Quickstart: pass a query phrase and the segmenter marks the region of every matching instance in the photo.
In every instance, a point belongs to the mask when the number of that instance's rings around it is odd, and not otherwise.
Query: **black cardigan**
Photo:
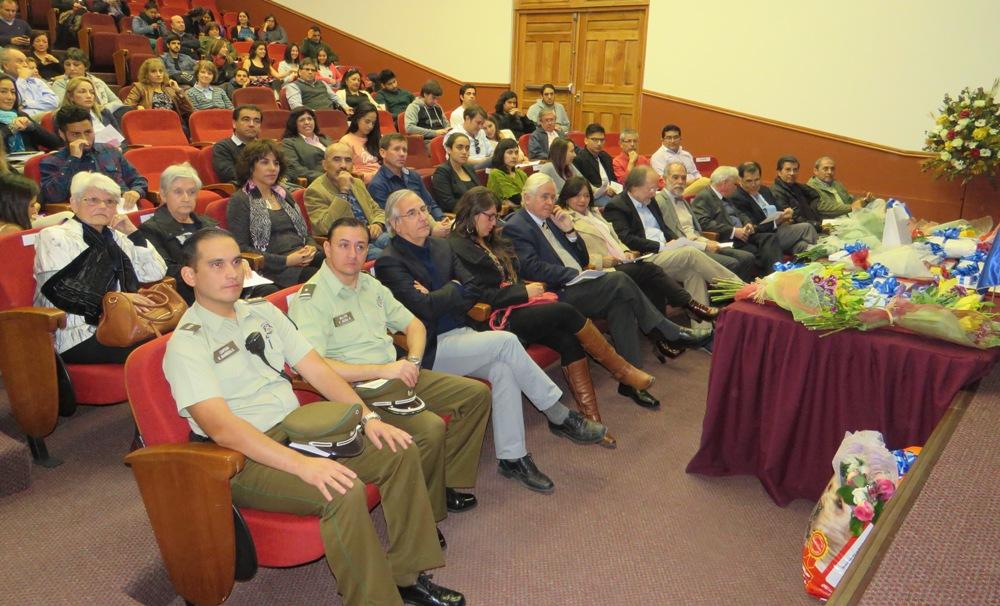
[[[475,168],[468,164],[462,166],[471,181],[462,181],[449,161],[445,162],[437,166],[432,178],[432,196],[444,212],[453,212],[458,201],[464,193],[476,186],[480,185]]]
[[[452,234],[448,240],[459,262],[471,277],[471,283],[480,292],[481,300],[495,308],[501,308],[516,304],[528,302],[528,295],[524,283],[519,280],[508,286],[501,286],[503,277],[486,252],[470,239]],[[517,270],[517,261],[516,256],[513,260],[515,272]]]

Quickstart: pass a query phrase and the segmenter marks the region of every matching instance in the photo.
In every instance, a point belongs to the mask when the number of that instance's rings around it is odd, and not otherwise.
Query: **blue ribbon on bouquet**
[[[973,277],[978,275],[980,271],[979,265],[977,262],[965,261],[961,261],[950,270],[950,274],[953,276],[968,277]]]
[[[982,250],[978,250],[974,253],[961,257],[962,260],[978,263],[986,261],[987,254]]]
[[[932,231],[933,235],[943,238],[945,241],[949,239],[955,239],[959,238],[961,231],[958,227],[952,227],[945,229],[937,229]]]
[[[867,245],[859,241],[850,244],[846,244],[843,249],[843,250],[849,254],[853,254],[862,250],[865,250],[869,248]]]
[[[889,277],[890,273],[887,267],[880,263],[873,263],[866,272],[874,278],[880,278]]]
[[[912,218],[913,216],[909,210],[905,202],[894,198],[889,198],[886,205],[887,208],[892,208],[898,206],[902,207],[908,218]]]
[[[881,294],[888,296],[894,296],[904,287],[898,283],[896,278],[892,276],[888,276],[888,277],[875,279],[873,283],[873,288]]]
[[[773,264],[773,270],[776,272],[782,272],[800,268],[805,266],[803,264],[799,263],[790,262],[777,262]]]
[[[942,245],[936,243],[930,242],[926,243],[929,248],[931,253],[937,257],[943,259],[947,257],[947,256]]]
[[[866,272],[859,272],[852,275],[851,279],[853,288],[857,290],[863,290],[872,286],[874,279],[870,273]]]

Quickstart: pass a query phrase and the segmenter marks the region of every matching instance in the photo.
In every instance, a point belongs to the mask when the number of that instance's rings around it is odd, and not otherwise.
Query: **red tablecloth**
[[[887,330],[868,332],[846,331],[823,337],[795,322],[789,313],[777,307],[738,301],[725,309],[717,324],[700,449],[687,466],[687,472],[711,475],[755,474],[776,503],[782,506],[797,498],[817,499],[833,473],[831,461],[846,432],[867,429],[881,431],[890,449],[923,444],[960,389],[986,375],[1000,352],[978,350],[924,337]]]

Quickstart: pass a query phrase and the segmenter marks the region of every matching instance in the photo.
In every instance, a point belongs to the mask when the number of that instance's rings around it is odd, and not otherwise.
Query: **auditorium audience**
[[[442,94],[442,90],[440,84],[434,80],[429,80],[421,86],[420,96],[414,99],[407,107],[404,114],[404,123],[406,134],[418,134],[423,136],[426,141],[448,132],[448,125],[445,120],[443,111],[438,102]]]
[[[94,172],[78,172],[71,180],[69,203],[75,217],[61,224],[49,227],[38,233],[35,242],[34,276],[37,285],[34,300],[34,306],[58,308],[66,312],[65,324],[55,330],[55,347],[64,362],[74,364],[123,363],[134,347],[111,347],[99,343],[96,338],[96,329],[102,313],[102,298],[108,291],[137,292],[140,284],[160,280],[165,276],[166,264],[126,215],[118,213],[121,193],[119,185],[106,175]],[[151,306],[153,302],[140,295],[135,295],[137,304]]]
[[[234,41],[249,41],[253,42],[257,40],[255,31],[250,22],[250,17],[246,11],[239,11],[237,15],[237,23],[230,28],[230,39]]]
[[[548,108],[544,108],[538,112],[538,124],[536,128],[530,135],[528,141],[528,157],[532,160],[544,160],[548,159],[549,153],[549,146],[556,139],[566,134],[559,130],[556,121],[556,112]]]
[[[89,112],[93,123],[95,135],[100,134],[100,138],[103,143],[108,143],[120,147],[124,141],[121,131],[120,123],[114,114],[97,103],[93,82],[86,77],[73,78],[66,86],[65,94],[59,107],[80,107]],[[113,129],[103,133],[99,132],[108,128]]]
[[[566,180],[575,176],[582,176],[574,163],[576,152],[575,145],[567,138],[557,138],[551,142],[549,149],[548,162],[537,167],[537,171],[549,177],[555,185],[557,192],[561,190]]]
[[[450,113],[449,119],[449,123],[452,128],[460,128],[464,123],[464,110],[477,104],[477,90],[474,85],[466,83],[460,86],[459,93],[460,105]]]
[[[375,100],[384,106],[387,112],[388,110],[395,121],[398,115],[405,112],[410,103],[414,101],[415,97],[413,93],[400,87],[395,74],[391,69],[384,69],[379,73],[378,80],[381,85],[380,89],[375,95]]]
[[[541,97],[528,109],[527,116],[529,119],[537,123],[540,119],[541,110],[548,109],[554,111],[556,118],[556,126],[564,133],[570,132],[570,121],[567,113],[563,105],[555,100],[555,89],[552,84],[547,83],[542,86],[541,93]]]
[[[612,161],[616,182],[623,183],[629,173],[637,166],[651,166],[650,161],[648,157],[637,152],[639,134],[637,130],[630,128],[626,128],[621,131],[619,138],[620,152]],[[665,186],[664,174],[659,181],[658,186],[661,190]]]
[[[235,90],[248,87],[250,84],[250,80],[248,71],[241,67],[237,67],[234,71],[233,78],[222,85],[222,87],[232,102]]]
[[[548,418],[551,432],[581,443],[598,443],[607,432],[604,426],[569,410],[559,401],[562,395],[558,388],[527,354],[515,335],[504,331],[475,332],[470,326],[466,313],[477,300],[479,293],[472,283],[472,276],[460,265],[447,242],[432,237],[427,205],[413,191],[395,191],[386,202],[386,215],[394,238],[376,262],[375,275],[427,328],[427,342],[422,361],[423,367],[446,373],[471,376],[491,381],[493,401],[492,416],[495,448],[500,474],[519,481],[532,490],[547,493],[554,489],[554,483],[536,467],[526,447],[521,392]]]
[[[0,5],[0,46],[12,46],[26,50],[30,48],[32,28],[26,21],[17,17],[18,5],[17,0],[1,0]]]
[[[169,34],[165,39],[165,51],[160,57],[166,67],[167,75],[180,86],[185,87],[192,86],[195,82],[195,59],[183,52],[181,39],[174,34]]]
[[[2,170],[0,174],[0,235],[26,230],[33,228],[32,215],[37,213],[34,208],[39,189],[35,182],[19,174]]]
[[[236,56],[235,48],[232,46],[231,42],[222,35],[223,27],[218,23],[213,21],[206,26],[205,33],[199,37],[199,42],[202,53],[209,58],[214,57],[218,51],[213,51],[212,47],[218,41],[222,41],[228,57],[231,58]]]
[[[369,184],[380,167],[379,143],[381,135],[377,109],[368,103],[362,103],[356,107],[354,112],[349,119],[347,133],[341,137],[340,142],[344,143],[351,147],[354,152],[353,165],[354,174]]]
[[[293,43],[287,46],[284,53],[283,60],[279,63],[278,70],[279,74],[284,74],[284,81],[286,84],[292,82],[298,77],[298,73],[302,57],[300,49],[297,44]]]
[[[446,212],[454,212],[455,206],[464,193],[479,185],[475,169],[468,163],[470,142],[468,137],[461,133],[452,133],[445,138],[445,147],[448,155],[445,161],[437,166],[432,176],[432,195],[440,207]]]
[[[319,48],[316,53],[315,59],[317,67],[317,77],[321,80],[331,85],[331,87],[339,87],[342,77],[338,69],[333,63],[328,52],[324,48]]]
[[[603,150],[606,137],[605,129],[599,124],[593,123],[586,127],[585,134],[585,146],[576,153],[573,164],[595,189],[594,193],[595,203],[599,208],[605,206],[612,197],[622,191],[621,185],[615,181],[614,171],[610,155]]]
[[[453,133],[465,134],[470,140],[470,156],[467,162],[477,169],[486,168],[490,163],[495,145],[487,139],[483,128],[487,115],[484,109],[478,105],[474,105],[465,109],[463,113],[464,117],[463,126],[451,129],[446,137]]]
[[[822,217],[818,210],[820,195],[816,189],[802,185],[797,181],[799,172],[800,164],[796,157],[789,155],[779,158],[776,165],[777,177],[773,184],[772,192],[779,205],[779,209],[791,208],[793,212],[793,222],[798,223],[807,222],[819,233],[822,231]]]
[[[278,71],[272,66],[267,51],[267,44],[263,42],[257,41],[251,44],[249,54],[242,64],[250,77],[251,86],[271,87],[275,82],[279,75]]]
[[[64,69],[60,60],[49,52],[50,46],[47,32],[43,31],[39,31],[32,34],[31,39],[31,52],[30,56],[35,59],[38,69],[40,77],[50,81],[63,73]]]
[[[200,43],[195,33],[189,32],[188,33],[184,19],[181,15],[174,15],[170,18],[169,31],[163,35],[163,42],[166,44],[172,37],[176,37],[181,43],[181,48],[180,52],[195,60],[200,59]]]
[[[235,108],[233,112],[233,135],[229,138],[218,141],[213,145],[212,158],[212,167],[219,181],[225,183],[237,183],[236,162],[241,150],[246,144],[255,141],[259,138],[262,119],[261,109],[254,105],[242,105]]]
[[[195,85],[185,91],[186,96],[195,110],[214,109],[233,109],[233,104],[229,97],[223,89],[212,84],[218,79],[218,70],[212,62],[203,60],[196,63],[194,67],[196,78]]]
[[[139,200],[145,196],[148,189],[148,181],[127,161],[118,146],[96,142],[91,112],[79,106],[68,105],[62,108],[55,114],[54,123],[59,136],[66,144],[62,149],[43,158],[40,164],[41,186],[41,201],[47,203],[64,202],[70,197],[72,181],[75,174],[85,171],[98,172],[106,176],[120,187],[119,195],[124,209],[130,211],[135,209]]]
[[[213,84],[221,86],[226,94],[231,97],[230,90],[225,86],[233,80],[238,70],[237,65],[234,59],[235,53],[228,41],[219,39],[212,41],[206,54],[206,60],[210,61],[216,68],[218,74]],[[244,80],[248,83],[250,77],[246,76]]]
[[[315,234],[326,234],[336,220],[347,217],[353,217],[365,225],[369,233],[368,260],[377,258],[389,242],[389,235],[385,228],[385,213],[370,195],[363,182],[352,175],[353,152],[349,146],[339,142],[330,145],[326,150],[322,165],[323,173],[311,183],[305,192],[304,202]]]
[[[740,183],[735,192],[730,196],[730,200],[735,208],[752,222],[756,230],[763,233],[774,233],[778,241],[779,248],[786,253],[793,254],[803,252],[817,242],[817,232],[809,223],[793,223],[793,210],[787,207],[771,221],[764,222],[766,218],[778,212],[778,203],[770,189],[761,184],[761,168],[758,163],[751,161],[740,164],[738,170]]]
[[[856,198],[848,192],[845,186],[835,179],[836,165],[833,159],[828,156],[822,156],[815,161],[814,168],[814,176],[805,184],[819,193],[819,199],[817,203],[817,210],[822,219],[833,218],[847,214],[853,210],[860,208],[875,198],[869,191],[863,198]]]
[[[287,34],[282,26],[278,24],[274,15],[267,15],[262,25],[257,31],[257,39],[267,43],[275,43],[288,44]]]
[[[279,144],[272,140],[263,139],[248,143],[241,149],[236,161],[237,189],[230,199],[226,212],[227,222],[242,251],[261,253],[264,257],[260,273],[281,288],[304,282],[314,274],[324,259],[323,249],[317,247],[295,202],[279,182],[285,174],[286,166]]]
[[[528,176],[523,170],[517,167],[520,149],[515,141],[507,139],[499,142],[491,161],[491,169],[488,176],[487,187],[501,202],[501,207],[498,209],[501,215],[505,215],[520,206],[522,189]]]
[[[317,66],[315,60],[304,56],[297,68],[298,77],[284,85],[283,89],[289,108],[293,110],[303,106],[314,110],[329,109],[336,106],[343,110],[349,115],[354,114],[354,109],[344,104],[331,88],[329,84],[317,78]]]
[[[342,107],[350,107],[356,110],[363,104],[367,103],[372,106],[377,110],[385,110],[384,106],[375,101],[371,94],[362,88],[362,74],[357,68],[351,68],[346,71],[342,77],[339,90],[337,90],[336,95]]]
[[[284,158],[287,163],[286,178],[293,182],[301,178],[306,179],[307,184],[323,174],[322,164],[325,151],[331,142],[329,138],[322,134],[317,124],[315,111],[307,107],[301,107],[290,112],[282,138],[282,147]]]
[[[4,73],[15,80],[19,101],[19,108],[27,115],[35,119],[45,112],[54,110],[59,105],[55,94],[44,80],[32,74],[32,69],[28,66],[26,55],[21,51],[14,48],[2,48],[0,52],[0,64]]]
[[[137,15],[133,16],[131,29],[133,33],[147,37],[150,41],[152,50],[156,50],[156,40],[168,30],[166,26],[160,17],[159,12],[159,7],[156,0],[149,0],[144,6],[143,10]]]
[[[42,128],[27,115],[20,107],[20,102],[16,84],[13,78],[6,74],[0,74],[0,137],[3,141],[4,150],[7,154],[27,151],[35,151],[41,148],[48,149],[56,149],[61,145],[58,137]]]
[[[144,61],[140,67],[137,80],[126,97],[125,104],[134,106],[138,109],[165,109],[177,112],[185,123],[193,109],[192,105],[176,83],[168,79],[163,61],[154,57]]]
[[[531,133],[535,130],[535,123],[524,116],[518,106],[518,96],[511,91],[505,91],[500,94],[495,105],[495,112],[492,117],[499,130],[510,130],[516,140],[523,135]]]
[[[445,237],[451,222],[445,218],[444,213],[427,190],[419,173],[412,171],[405,167],[408,146],[404,136],[397,133],[390,133],[381,137],[379,153],[382,159],[382,165],[367,187],[373,198],[383,209],[390,194],[401,189],[408,189],[414,192],[422,199],[433,219],[441,222],[432,224],[433,235],[437,237]]]
[[[308,29],[306,37],[300,45],[301,53],[305,57],[317,58],[317,52],[321,49],[325,50],[331,62],[337,62],[339,58],[329,45],[322,41],[321,31],[318,25],[313,25]]]
[[[52,82],[51,87],[60,103],[62,102],[69,80],[79,77],[87,77],[94,86],[97,104],[114,113],[124,106],[123,101],[110,88],[104,80],[88,72],[89,60],[81,50],[76,48],[70,48],[66,52],[62,65],[65,74],[55,78]]]
[[[456,220],[449,241],[461,265],[471,276],[471,284],[480,295],[479,300],[493,307],[493,313],[505,314],[506,321],[502,328],[515,334],[526,345],[537,343],[547,346],[559,353],[567,385],[583,416],[598,423],[602,422],[586,355],[590,353],[618,379],[637,389],[648,389],[654,381],[653,377],[631,365],[615,351],[596,327],[572,305],[557,301],[544,305],[517,307],[545,293],[545,285],[538,282],[526,282],[519,276],[519,264],[510,241],[504,238],[497,224],[499,200],[485,187],[475,187],[463,195],[456,208]],[[605,447],[614,448],[617,440],[607,432],[600,443]]]

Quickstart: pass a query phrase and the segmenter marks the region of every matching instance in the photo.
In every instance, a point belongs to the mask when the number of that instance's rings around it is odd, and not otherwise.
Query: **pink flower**
[[[951,140],[955,139],[956,134],[954,130],[949,130],[946,135],[946,139]]]
[[[874,507],[868,501],[864,501],[855,507],[853,513],[856,518],[862,522],[870,522],[874,516]]]
[[[891,480],[884,478],[880,478],[875,481],[875,489],[879,498],[883,500],[888,500],[894,495],[896,488],[895,484]]]
[[[962,109],[959,114],[960,118],[968,118],[971,114],[970,110],[966,109]]]

